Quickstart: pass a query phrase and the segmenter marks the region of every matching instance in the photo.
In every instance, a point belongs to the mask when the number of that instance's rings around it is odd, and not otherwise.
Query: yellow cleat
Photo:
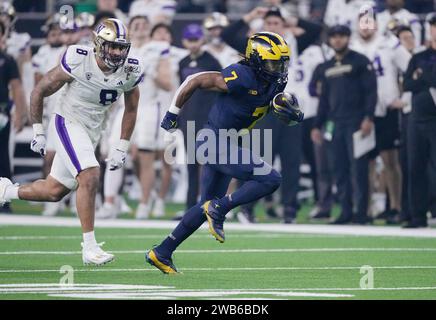
[[[202,207],[207,219],[209,226],[209,231],[215,238],[215,239],[221,243],[225,243],[225,236],[224,232],[223,225],[225,218],[221,217],[221,216],[217,209],[220,207],[216,204],[214,200],[209,200],[204,203]]]
[[[165,274],[177,274],[178,272],[174,264],[173,263],[171,258],[168,259],[161,256],[153,249],[149,250],[145,255],[146,262],[155,267]]]

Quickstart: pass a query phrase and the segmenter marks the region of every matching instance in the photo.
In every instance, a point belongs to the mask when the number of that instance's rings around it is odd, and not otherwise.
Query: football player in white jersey
[[[232,48],[223,41],[221,37],[221,33],[223,29],[229,25],[228,19],[223,13],[215,12],[210,15],[204,19],[203,24],[203,28],[205,29],[206,43],[203,48],[213,55],[219,62],[223,67],[227,66],[234,63],[238,62],[241,58],[236,50]]]
[[[329,0],[327,4],[326,11],[324,17],[324,23],[329,27],[331,27],[339,24],[342,25],[347,25],[352,31],[353,36],[357,30],[357,18],[359,14],[364,12],[370,9],[375,7],[374,1],[370,0]]]
[[[422,44],[422,26],[419,19],[417,15],[412,13],[406,9],[404,9],[405,1],[403,0],[386,0],[386,10],[378,14],[377,13],[377,17],[378,29],[379,33],[383,34],[388,32],[388,25],[394,21],[399,21],[400,24],[405,24],[409,25],[413,32],[415,37],[415,42],[417,47]]]
[[[375,113],[376,148],[383,162],[386,185],[390,201],[390,211],[386,211],[380,218],[387,218],[393,216],[398,216],[401,209],[401,170],[399,161],[398,150],[400,141],[398,105],[402,105],[399,81],[399,77],[406,71],[411,55],[395,36],[384,36],[377,32],[377,23],[375,19],[364,15],[360,19],[373,19],[365,21],[373,23],[360,23],[359,32],[359,36],[352,42],[351,47],[355,50],[367,56],[372,62],[377,75],[378,101]]]
[[[62,56],[60,64],[48,72],[38,83],[31,95],[31,119],[34,131],[34,137],[31,143],[31,150],[44,156],[46,147],[46,134],[42,124],[43,106],[43,99],[65,86],[50,123],[49,134],[56,136],[55,145],[56,153],[50,174],[46,179],[20,186],[4,178],[0,178],[0,203],[9,202],[14,199],[37,201],[58,201],[73,190],[77,189],[77,207],[83,233],[82,259],[85,264],[102,265],[115,259],[112,254],[104,252],[96,241],[94,233],[94,221],[95,199],[98,188],[100,173],[99,164],[95,156],[95,148],[100,138],[109,106],[124,94],[125,107],[119,143],[111,152],[107,160],[108,166],[113,170],[121,168],[124,164],[136,118],[139,93],[137,86],[143,77],[142,64],[137,58],[129,56],[130,42],[128,38],[127,29],[119,19],[108,19],[96,28],[95,47],[90,47],[73,45],[68,48]]]
[[[158,211],[152,210],[151,193],[155,183],[156,172],[154,166],[155,160],[158,159],[162,160],[165,146],[164,136],[165,132],[159,125],[162,118],[167,110],[163,106],[158,99],[159,90],[169,91],[173,89],[173,83],[170,58],[170,41],[168,33],[169,27],[164,24],[157,24],[152,29],[150,35],[150,41],[141,49],[141,55],[146,63],[144,80],[139,86],[141,93],[138,112],[139,116],[136,124],[135,133],[135,144],[138,151],[137,155],[139,167],[139,178],[142,189],[142,196],[136,214],[136,219],[147,219],[151,213],[157,213],[158,217],[164,214],[162,208],[163,204],[163,199],[168,189],[168,183],[171,173],[171,168],[162,161],[163,165],[163,176],[165,182],[158,197],[158,205],[162,209]]]
[[[62,55],[66,48],[63,44],[61,38],[62,30],[60,27],[60,14],[56,14],[48,19],[42,29],[46,34],[46,41],[47,43],[41,46],[38,51],[32,58],[32,64],[34,68],[35,86],[43,77],[43,76],[58,64]],[[48,97],[44,98],[44,104],[43,125],[46,131],[47,131],[50,119],[61,94],[61,90]],[[55,154],[55,146],[53,136],[48,135],[46,145],[46,154],[44,158],[43,174],[44,178],[48,176]],[[56,215],[60,208],[60,202],[47,202],[44,208],[43,215],[48,216],[52,216]]]

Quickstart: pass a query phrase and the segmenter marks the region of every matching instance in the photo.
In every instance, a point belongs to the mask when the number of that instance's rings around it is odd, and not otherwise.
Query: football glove
[[[276,95],[271,102],[271,107],[275,115],[281,120],[290,126],[302,122],[304,118],[304,114],[301,110],[297,99],[295,95],[283,92]]]
[[[30,148],[33,152],[38,153],[42,156],[45,156],[46,152],[46,138],[45,136],[43,127],[41,123],[38,123],[33,125],[33,129],[34,133],[33,138],[30,144]]]
[[[167,131],[171,132],[171,133],[175,131],[178,127],[178,115],[173,113],[169,111],[167,111],[161,123],[161,127]]]
[[[129,145],[129,141],[125,140],[120,140],[120,141],[117,147],[111,151],[109,158],[105,160],[108,166],[109,166],[109,170],[113,171],[119,169],[124,166],[124,165],[126,161],[127,153]]]

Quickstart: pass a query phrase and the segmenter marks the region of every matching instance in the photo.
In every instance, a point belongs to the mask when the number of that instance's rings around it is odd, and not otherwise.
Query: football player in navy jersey
[[[225,139],[220,139],[219,133],[232,129],[238,132],[245,129],[250,129],[272,108],[276,115],[288,124],[292,124],[303,121],[303,115],[294,96],[288,94],[280,96],[280,106],[271,103],[277,95],[282,93],[287,83],[288,67],[290,56],[290,49],[282,37],[278,34],[267,32],[261,32],[249,37],[244,60],[231,65],[219,72],[202,72],[189,76],[178,89],[169,110],[161,123],[161,127],[169,131],[174,131],[178,126],[178,113],[196,89],[214,90],[219,92],[216,102],[209,114],[208,122],[205,127],[209,129],[207,134],[200,133],[196,140],[197,156],[205,142],[216,141],[214,150],[208,149],[208,159],[213,159],[204,165],[201,178],[201,201],[188,210],[179,224],[161,244],[146,253],[146,261],[165,273],[178,273],[171,257],[175,249],[207,220],[210,233],[221,243],[225,241],[223,225],[226,213],[237,206],[256,200],[274,192],[280,186],[281,176],[257,155],[250,150]],[[231,178],[236,178],[246,182],[233,194],[225,195]],[[237,151],[237,162],[232,161],[232,148]]]

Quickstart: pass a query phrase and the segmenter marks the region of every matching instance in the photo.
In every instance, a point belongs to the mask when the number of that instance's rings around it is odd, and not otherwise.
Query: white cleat
[[[151,205],[147,204],[140,203],[136,211],[136,219],[141,220],[148,219],[150,214],[150,206]]]
[[[164,217],[165,215],[165,204],[164,200],[158,197],[157,197],[155,201],[154,206],[152,213],[152,216],[159,218]]]
[[[2,177],[0,177],[0,206],[2,206],[5,204],[10,202],[10,200],[5,198],[6,194],[6,189],[11,186],[13,186],[13,184],[10,179]]]
[[[109,203],[105,202],[96,212],[96,216],[95,214],[96,219],[112,219],[116,218],[118,213],[118,209],[116,205],[114,204]]]
[[[87,247],[85,247],[82,242],[82,260],[84,265],[88,265],[101,266],[106,264],[114,260],[114,255],[106,252],[101,249],[101,247],[104,243],[105,242],[98,244],[97,244]]]

